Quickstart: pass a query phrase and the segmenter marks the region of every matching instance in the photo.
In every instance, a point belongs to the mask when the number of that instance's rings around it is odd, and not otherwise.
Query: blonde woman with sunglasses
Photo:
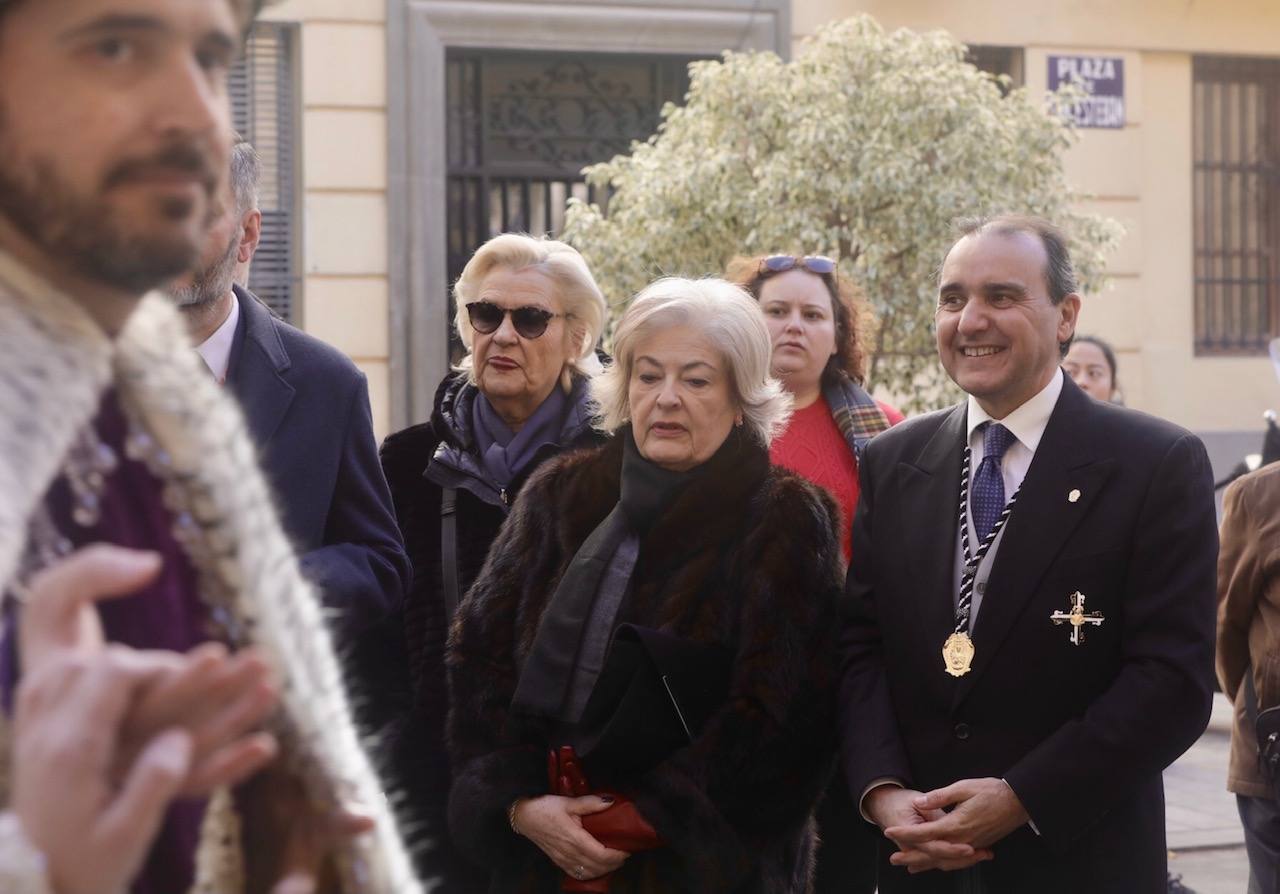
[[[421,855],[423,874],[441,879],[444,894],[485,890],[487,873],[463,861],[448,843],[444,810],[451,781],[444,746],[444,723],[449,709],[443,656],[450,617],[482,567],[490,547],[525,481],[547,459],[567,450],[599,443],[604,437],[593,428],[587,383],[601,368],[594,350],[608,317],[605,300],[580,253],[563,242],[503,233],[479,247],[454,287],[457,332],[468,353],[438,387],[432,419],[390,436],[382,447],[382,461],[415,576],[401,616],[393,616],[384,632],[388,666],[395,665],[395,648],[407,647],[410,708],[387,737],[393,787],[404,793],[405,810],[424,837],[444,843]]]

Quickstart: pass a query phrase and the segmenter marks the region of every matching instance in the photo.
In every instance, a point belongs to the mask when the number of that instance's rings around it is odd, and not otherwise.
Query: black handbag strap
[[[457,547],[457,489],[444,486],[441,492],[441,557],[446,616],[446,630],[450,626],[460,601]]]

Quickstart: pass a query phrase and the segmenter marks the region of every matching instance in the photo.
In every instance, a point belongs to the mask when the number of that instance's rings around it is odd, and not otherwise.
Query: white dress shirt
[[[967,413],[967,429],[971,455],[969,488],[970,504],[966,510],[971,550],[976,553],[979,543],[972,515],[972,478],[984,456],[984,433],[978,429],[985,422],[998,422],[1011,432],[1016,439],[1005,452],[1001,466],[1006,503],[1022,484],[1063,388],[1063,374],[1060,370],[1042,390],[1002,419],[993,419],[971,394],[968,398]],[[1003,528],[977,570],[969,619],[971,633],[980,607],[992,566],[1004,533]],[[957,603],[965,563],[960,534],[957,530],[954,570],[953,596]]]
[[[228,373],[230,359],[239,313],[239,300],[233,300],[227,319],[203,342],[196,349],[219,384],[224,384]]]

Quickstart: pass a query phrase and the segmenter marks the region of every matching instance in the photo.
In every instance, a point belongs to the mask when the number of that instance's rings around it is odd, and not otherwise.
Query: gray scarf
[[[701,467],[683,473],[666,470],[641,457],[628,426],[616,435],[624,440],[619,502],[577,550],[546,607],[512,701],[512,711],[577,724],[601,670],[617,620],[627,596],[642,537],[649,532],[680,493],[698,474]]]

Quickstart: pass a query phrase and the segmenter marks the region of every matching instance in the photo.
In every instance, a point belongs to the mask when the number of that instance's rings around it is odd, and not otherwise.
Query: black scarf
[[[512,711],[577,724],[603,664],[619,612],[629,591],[641,539],[658,523],[665,511],[702,470],[703,465],[682,473],[666,470],[646,460],[639,452],[629,426],[616,435],[624,439],[619,501],[604,520],[589,535],[573,557],[545,609],[512,701]]]

